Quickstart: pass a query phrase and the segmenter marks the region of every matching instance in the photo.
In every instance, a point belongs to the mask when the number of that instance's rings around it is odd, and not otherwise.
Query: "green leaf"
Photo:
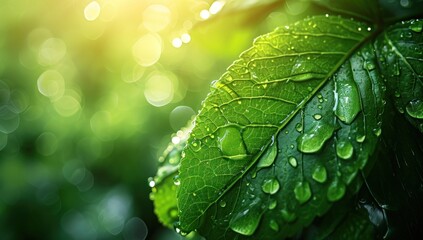
[[[149,179],[149,184],[152,189],[150,197],[154,204],[155,213],[161,223],[167,227],[173,228],[174,223],[178,221],[178,213],[176,193],[177,191],[177,186],[179,185],[178,172],[181,156],[182,149],[185,147],[186,143],[191,127],[183,128],[183,129],[172,135],[172,141],[165,150],[163,154],[159,159],[159,167],[155,177]]]
[[[378,50],[378,57],[381,64],[383,74],[387,80],[391,96],[394,100],[396,106],[399,112],[405,114],[408,120],[423,133],[423,44],[423,20],[418,19],[396,24],[390,27],[376,40],[375,44]]]
[[[256,39],[254,46],[241,55],[241,59],[234,62],[220,79],[212,84],[212,91],[204,102],[202,110],[197,117],[180,166],[180,187],[178,191],[178,202],[181,230],[188,232],[196,229],[211,239],[233,239],[242,235],[265,239],[282,238],[296,234],[316,217],[325,213],[333,203],[341,199],[347,191],[355,192],[359,189],[348,188],[359,170],[365,166],[369,156],[373,151],[380,133],[381,116],[383,112],[383,87],[379,80],[373,48],[368,46],[353,54],[371,35],[370,26],[351,20],[335,17],[321,16],[307,19],[279,29]]]

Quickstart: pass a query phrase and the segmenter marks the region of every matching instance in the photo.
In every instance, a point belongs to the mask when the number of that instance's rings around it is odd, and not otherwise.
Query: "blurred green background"
[[[239,54],[250,46],[254,38],[300,16],[309,7],[306,1],[239,1],[163,0],[100,0],[96,1],[74,0],[2,0],[0,5],[0,239],[144,239],[148,230],[147,239],[181,239],[176,234],[161,227],[154,215],[147,178],[154,175],[157,168],[156,160],[169,141],[172,133],[183,127],[198,110],[209,89],[209,83],[218,78]]]

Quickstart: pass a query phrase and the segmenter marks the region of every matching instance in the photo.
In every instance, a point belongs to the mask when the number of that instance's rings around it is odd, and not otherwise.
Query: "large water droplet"
[[[406,107],[406,110],[409,115],[414,118],[419,119],[423,119],[423,101],[419,100],[413,100],[415,101],[410,101]]]
[[[295,128],[300,134],[303,130],[303,124],[302,123],[297,123],[295,126]]]
[[[273,219],[271,221],[270,219],[269,226],[270,228],[275,231],[279,231],[279,226],[277,222]]]
[[[337,156],[343,159],[349,159],[352,157],[354,149],[352,144],[348,141],[339,141],[336,146],[336,150]]]
[[[289,223],[295,221],[297,218],[296,214],[294,212],[290,212],[290,211],[283,209],[285,210],[281,210],[281,215],[283,220]]]
[[[275,178],[271,178],[273,179],[268,179],[264,180],[262,187],[263,192],[270,194],[274,194],[279,190],[280,186],[280,185],[277,179]]]
[[[359,143],[365,142],[364,141],[366,137],[366,135],[357,135],[356,137],[356,141]]]
[[[226,207],[226,202],[223,200],[222,199],[219,203],[219,206],[223,208]]]
[[[229,223],[229,227],[234,231],[238,233],[243,235],[250,236],[255,232],[260,222],[262,216],[261,213],[260,208],[261,207],[257,206],[260,202],[260,201],[257,197],[245,210],[237,213],[232,217]]]
[[[276,141],[272,141],[272,143],[271,144],[260,158],[259,162],[257,164],[257,168],[263,168],[271,166],[275,160],[277,155],[277,145]]]
[[[314,126],[309,132],[301,134],[297,139],[297,144],[298,150],[304,153],[313,153],[318,151],[322,148],[324,144],[332,135],[334,131],[334,127],[329,124],[320,122]]]
[[[297,159],[294,157],[292,156],[288,158],[288,161],[291,166],[295,168],[297,167],[298,163],[297,164]]]
[[[320,183],[324,183],[326,181],[327,177],[327,171],[325,167],[320,165],[314,169],[314,170],[312,174],[312,178],[316,181]]]
[[[322,117],[322,115],[320,114],[317,114],[313,115],[313,118],[316,120],[320,120]]]
[[[409,29],[410,29],[415,32],[419,32],[418,33],[422,31],[423,27],[423,21],[415,20],[413,21],[412,21],[409,27]]]
[[[334,201],[340,200],[345,194],[346,190],[346,186],[343,182],[338,179],[340,178],[336,178],[330,185],[328,189],[327,196],[328,200],[333,202]]]
[[[308,201],[311,197],[311,189],[309,183],[305,181],[303,181],[297,183],[294,189],[295,197],[299,202],[301,204],[302,204]]]
[[[342,121],[347,124],[350,124],[361,110],[359,93],[356,85],[353,79],[340,79],[336,84],[337,94],[338,100],[337,105],[335,111],[335,115]]]
[[[275,207],[276,209],[277,203],[276,199],[272,199],[272,201],[271,199],[268,207],[269,210],[273,210]]]
[[[218,142],[218,146],[225,158],[231,159],[234,160],[242,160],[246,158],[247,154],[243,139],[240,132],[237,128],[231,127],[227,127],[219,130],[219,133],[217,137]]]

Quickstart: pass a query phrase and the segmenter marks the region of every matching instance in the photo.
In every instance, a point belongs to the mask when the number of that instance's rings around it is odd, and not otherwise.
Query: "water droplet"
[[[374,130],[373,128],[373,132],[378,138],[380,136],[382,132],[381,128],[375,128]]]
[[[226,207],[226,202],[223,200],[222,199],[219,203],[219,206],[223,208]]]
[[[352,157],[354,149],[352,144],[350,142],[346,141],[341,141],[337,143],[336,148],[337,156],[343,159],[348,159]]]
[[[328,189],[327,196],[328,200],[333,202],[334,201],[340,200],[345,194],[346,190],[346,187],[344,183],[339,180],[339,178],[336,178],[330,185]]]
[[[297,123],[295,126],[295,128],[300,134],[303,130],[303,124],[302,123]]]
[[[334,131],[334,127],[326,123],[318,122],[309,132],[301,134],[297,139],[297,146],[298,150],[304,153],[313,153],[318,151],[322,148],[324,144],[332,135]]]
[[[296,214],[294,212],[290,212],[290,211],[283,209],[285,210],[281,210],[282,219],[289,223],[295,221],[297,218]]]
[[[401,94],[397,91],[395,91],[394,96],[397,98],[401,97]]]
[[[279,226],[277,222],[273,219],[271,221],[270,219],[269,226],[270,228],[275,231],[279,231]]]
[[[376,66],[375,65],[373,62],[366,60],[368,61],[364,61],[364,68],[370,71],[374,69],[375,69]]]
[[[274,194],[279,190],[280,186],[280,185],[277,179],[275,178],[271,178],[273,179],[268,179],[264,180],[262,187],[263,192],[270,194]]]
[[[148,180],[149,185],[151,188],[155,187],[156,184],[153,178],[151,177],[149,177]]]
[[[272,165],[276,158],[277,154],[277,142],[273,140],[271,144],[260,158],[259,163],[258,161],[257,167],[258,169],[268,167]]]
[[[356,141],[360,143],[364,142],[364,141],[366,137],[366,135],[357,135],[356,137]]]
[[[394,77],[395,76],[399,76],[400,74],[400,68],[398,63],[396,63],[392,65],[393,69],[392,67],[393,71],[392,69],[393,72]]]
[[[288,161],[291,166],[295,168],[297,167],[298,163],[297,164],[297,159],[294,157],[292,156],[288,158]]]
[[[313,115],[313,118],[316,120],[320,120],[322,117],[322,115],[320,114],[317,114]]]
[[[337,78],[336,87],[337,95],[337,99],[338,99],[335,111],[335,115],[343,122],[350,125],[357,115],[361,110],[360,102],[360,98],[358,89],[353,79],[347,79]]]
[[[423,101],[419,100],[415,100],[411,101],[407,104],[406,109],[407,113],[412,117],[418,119],[423,119]]]
[[[180,184],[180,179],[179,175],[175,175],[173,178],[174,185],[179,186]]]
[[[409,27],[409,29],[410,29],[415,32],[419,32],[418,33],[422,31],[423,27],[423,22],[418,20],[413,20],[415,21],[412,21]]]
[[[277,205],[277,203],[276,199],[271,199],[269,204],[268,209],[271,210],[275,209]]]
[[[240,234],[247,236],[251,236],[256,230],[261,220],[262,214],[261,216],[261,211],[259,206],[257,206],[260,202],[260,201],[257,197],[245,210],[237,213],[232,217],[229,223],[229,227],[234,231]]]
[[[199,152],[197,151],[201,150],[201,141],[200,141],[196,139],[194,140],[193,140],[191,144],[192,148],[195,152]]]
[[[297,183],[294,189],[295,197],[299,202],[301,204],[302,204],[308,201],[311,197],[311,189],[309,183],[305,181],[303,181]]]
[[[312,178],[316,181],[320,183],[324,183],[326,181],[327,177],[327,171],[325,167],[320,165],[314,169],[314,170],[312,174]]]
[[[247,153],[245,147],[243,139],[240,132],[237,128],[231,127],[226,127],[228,128],[220,129],[217,137],[218,141],[218,146],[225,158],[231,159],[234,160],[243,160],[247,157]]]

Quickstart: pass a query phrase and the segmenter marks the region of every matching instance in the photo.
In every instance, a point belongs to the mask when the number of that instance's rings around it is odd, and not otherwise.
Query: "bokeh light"
[[[147,33],[139,38],[137,42],[133,45],[132,50],[133,55],[136,62],[141,66],[147,67],[152,65],[156,63],[160,58],[162,51],[162,41],[159,35],[150,33]]]
[[[170,10],[166,6],[157,4],[155,4],[148,6],[143,12],[143,26],[148,30],[152,32],[158,32],[164,29],[170,24],[171,20],[171,14]]]
[[[84,12],[85,19],[88,21],[93,21],[97,19],[99,17],[101,9],[100,4],[96,1],[92,1],[85,7]]]

